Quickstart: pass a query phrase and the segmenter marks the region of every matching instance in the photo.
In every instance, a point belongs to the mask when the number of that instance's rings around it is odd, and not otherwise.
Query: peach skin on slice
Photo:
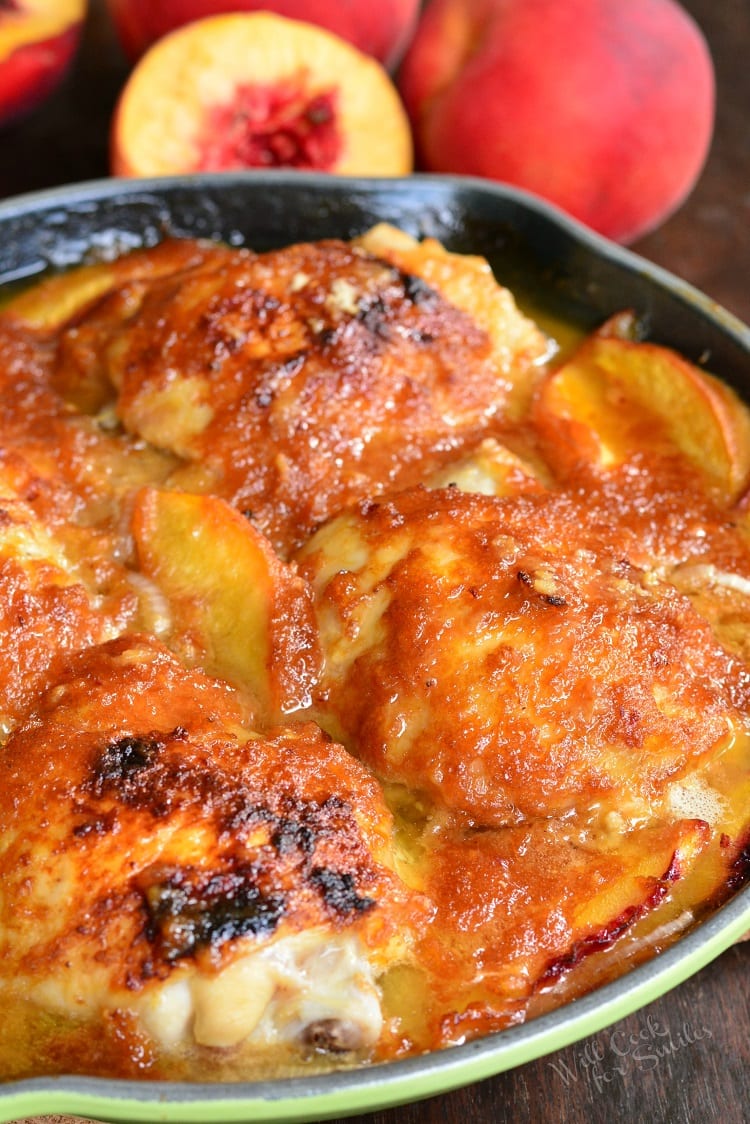
[[[146,488],[137,497],[133,519],[133,529],[141,571],[159,587],[172,606],[172,638],[180,648],[197,650],[198,658],[208,672],[250,689],[264,708],[274,717],[306,705],[318,667],[318,649],[308,588],[292,566],[281,563],[264,537],[239,513],[219,498]]]
[[[136,66],[124,88],[113,121],[111,135],[111,166],[114,175],[141,176],[207,171],[284,167],[358,175],[400,175],[412,171],[412,146],[410,125],[393,83],[381,65],[346,42],[319,27],[265,12],[224,14],[187,24],[156,42]]]
[[[585,341],[574,356],[542,383],[534,406],[535,420],[545,440],[545,452],[554,465],[565,470],[583,462],[602,468],[614,467],[639,452],[682,456],[695,468],[711,492],[723,502],[730,502],[742,491],[750,475],[750,412],[729,387],[663,346],[610,336],[600,332]]]

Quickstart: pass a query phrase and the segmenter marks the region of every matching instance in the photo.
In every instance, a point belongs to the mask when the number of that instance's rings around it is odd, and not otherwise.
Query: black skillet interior
[[[398,180],[354,180],[298,174],[245,173],[153,181],[103,181],[20,198],[0,205],[0,281],[26,282],[49,268],[58,269],[156,242],[170,234],[216,238],[262,250],[300,240],[353,236],[380,221],[389,221],[417,236],[435,236],[453,250],[486,255],[501,282],[546,311],[588,328],[627,307],[636,310],[649,337],[676,348],[695,362],[702,363],[746,393],[750,392],[750,331],[687,286],[631,254],[599,238],[546,205],[512,189],[462,178],[416,177]]]

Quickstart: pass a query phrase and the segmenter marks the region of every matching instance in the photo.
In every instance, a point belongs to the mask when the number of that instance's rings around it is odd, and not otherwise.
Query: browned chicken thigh
[[[300,543],[318,524],[348,502],[384,488],[421,479],[425,471],[469,444],[507,403],[517,379],[547,352],[547,341],[495,283],[488,269],[465,267],[436,246],[412,264],[423,271],[433,260],[464,280],[464,294],[479,294],[485,315],[473,316],[445,297],[436,286],[355,244],[327,241],[256,255],[246,252],[211,257],[194,268],[161,278],[138,280],[114,290],[61,336],[55,382],[59,387],[89,387],[90,398],[99,404],[116,392],[116,412],[127,430],[188,463],[170,478],[175,486],[218,494],[246,512],[283,552]],[[382,235],[375,248],[385,253],[391,241]],[[494,317],[503,323],[502,346]]]
[[[373,777],[310,723],[254,735],[242,700],[226,685],[185,669],[160,644],[135,634],[77,656],[3,748],[4,781],[0,798],[0,991],[6,1024],[29,1039],[31,1052],[43,1050],[49,1020],[88,1033],[94,1058],[106,1054],[106,1066],[128,1072],[146,1047],[160,1064],[192,1046],[241,1050],[292,1047],[369,1052],[378,1040],[383,1026],[377,978],[387,965],[408,957],[415,930],[429,919],[430,911],[394,874],[390,816]],[[87,1065],[67,1052],[62,1066]]]
[[[367,502],[336,518],[311,539],[298,558],[315,591],[325,667],[318,694],[323,721],[381,776],[404,784],[485,824],[504,824],[584,807],[602,798],[636,804],[646,815],[671,781],[695,767],[706,755],[720,753],[744,725],[750,681],[747,669],[724,650],[685,596],[629,563],[611,526],[612,547],[606,551],[586,527],[586,510],[572,498],[547,492],[501,499],[449,490],[414,489],[381,502]]]

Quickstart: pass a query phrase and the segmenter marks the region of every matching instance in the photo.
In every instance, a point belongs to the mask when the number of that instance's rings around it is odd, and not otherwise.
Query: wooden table
[[[733,948],[687,983],[641,1012],[575,1046],[485,1082],[419,1104],[361,1117],[361,1124],[536,1124],[549,1121],[555,1124],[691,1124],[696,1121],[744,1124],[750,1119],[750,944]],[[698,286],[749,323],[750,317],[750,4],[748,0],[684,0],[708,37],[717,68],[718,102],[715,142],[703,175],[691,198],[670,221],[637,245],[636,250]],[[0,134],[0,196],[107,175],[107,130],[114,102],[127,70],[98,0],[94,1],[77,67],[54,101],[26,121]],[[677,1047],[670,1057],[655,1058],[656,1050],[628,1048],[627,1042],[657,1042],[665,1029]],[[598,1065],[582,1064],[598,1056]]]

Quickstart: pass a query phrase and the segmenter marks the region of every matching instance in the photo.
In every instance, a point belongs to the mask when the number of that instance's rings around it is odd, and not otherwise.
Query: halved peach
[[[546,440],[548,457],[564,470],[584,461],[605,469],[619,464],[638,451],[680,454],[700,472],[710,490],[725,502],[737,497],[750,478],[750,411],[727,385],[663,346],[634,341],[601,332],[590,337],[570,360],[543,382],[533,407],[537,424]]]
[[[381,65],[338,37],[318,27],[265,13],[237,13],[201,20],[178,29],[155,44],[134,69],[121,96],[112,125],[111,162],[113,174],[127,176],[160,175],[195,171],[284,167],[350,174],[397,175],[412,170],[411,129],[394,85]]]
[[[32,109],[51,93],[66,73],[77,48],[86,8],[86,0],[4,0],[0,5],[0,126]]]
[[[309,691],[318,669],[318,645],[314,628],[311,599],[306,586],[293,567],[281,562],[265,539],[244,516],[216,497],[145,488],[138,495],[134,511],[133,529],[141,571],[155,582],[172,604],[172,633],[197,650],[205,670],[251,690],[266,709],[279,716],[309,703]]]

